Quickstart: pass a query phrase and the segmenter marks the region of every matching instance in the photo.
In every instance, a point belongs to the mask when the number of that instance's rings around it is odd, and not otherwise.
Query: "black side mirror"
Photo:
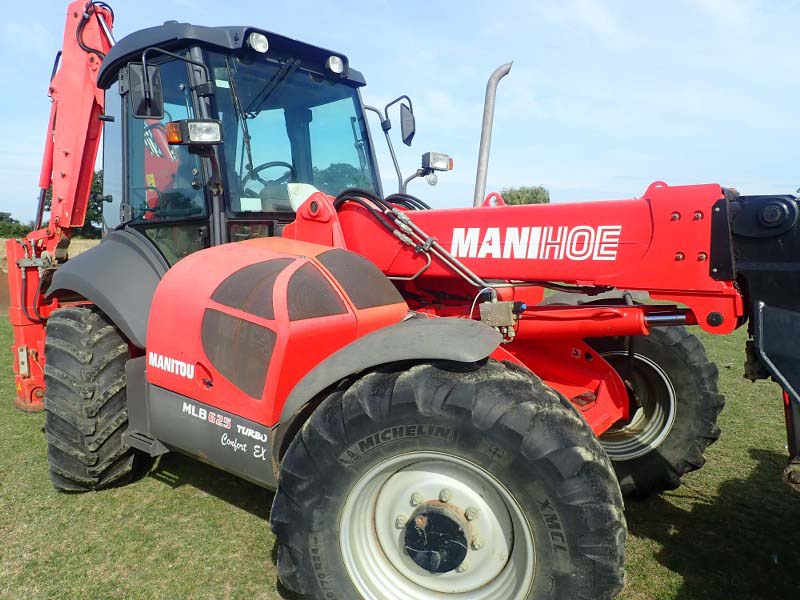
[[[130,103],[135,118],[144,119],[162,119],[164,115],[164,107],[162,83],[160,73],[160,66],[147,64],[146,78],[142,63],[128,63],[128,79]]]
[[[416,131],[415,122],[415,118],[411,109],[403,103],[400,107],[401,131],[402,140],[405,145],[410,146]]]

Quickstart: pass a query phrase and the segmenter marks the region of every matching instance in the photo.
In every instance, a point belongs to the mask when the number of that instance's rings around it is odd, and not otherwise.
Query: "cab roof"
[[[247,48],[246,41],[249,34],[255,32],[265,35],[269,42],[269,48],[266,54],[267,58],[282,59],[292,58],[301,60],[301,67],[325,76],[330,76],[325,67],[325,63],[331,55],[339,56],[345,64],[344,76],[334,76],[353,85],[366,85],[362,73],[348,67],[348,60],[345,55],[260,29],[246,26],[225,26],[211,27],[194,25],[175,21],[167,21],[162,25],[139,30],[123,38],[110,49],[104,60],[98,76],[98,87],[107,88],[115,81],[120,70],[130,61],[141,62],[141,53],[149,47],[155,47],[174,52],[181,49],[197,45],[226,52]]]

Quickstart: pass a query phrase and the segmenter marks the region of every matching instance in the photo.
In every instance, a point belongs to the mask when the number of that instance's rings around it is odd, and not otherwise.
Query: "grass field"
[[[24,414],[12,408],[13,392],[9,347],[12,338],[6,319],[0,320],[0,442],[0,598],[286,598],[276,580],[273,543],[267,520],[272,496],[267,491],[179,455],[167,455],[150,475],[134,485],[100,493],[67,496],[53,491],[47,477],[42,414]],[[629,600],[672,599],[685,600],[800,599],[800,495],[792,494],[779,480],[785,457],[782,409],[777,386],[762,381],[754,385],[741,379],[743,335],[706,339],[712,359],[720,364],[722,390],[729,398],[721,417],[722,439],[708,451],[706,468],[686,478],[686,485],[674,492],[643,501],[627,503],[627,516],[630,533],[627,554],[628,583],[622,597]]]

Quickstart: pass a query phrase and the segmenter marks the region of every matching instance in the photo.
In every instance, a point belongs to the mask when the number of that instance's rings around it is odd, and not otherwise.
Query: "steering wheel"
[[[285,184],[295,179],[295,171],[293,165],[282,161],[270,161],[262,164],[252,169],[249,169],[242,179],[242,189],[253,197],[259,197],[260,194],[246,188],[247,183],[252,180],[258,181],[264,187],[272,185],[280,185]],[[266,180],[258,175],[262,171],[267,168],[283,167],[287,169],[287,172],[278,178],[273,180]]]

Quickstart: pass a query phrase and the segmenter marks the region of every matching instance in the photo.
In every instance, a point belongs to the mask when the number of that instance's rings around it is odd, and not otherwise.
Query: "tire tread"
[[[45,344],[46,365],[45,428],[51,482],[57,490],[71,492],[98,490],[115,486],[141,475],[153,462],[149,457],[130,448],[122,442],[122,433],[127,422],[125,363],[129,356],[129,347],[119,332],[102,313],[92,307],[77,306],[58,309],[48,320]]]

